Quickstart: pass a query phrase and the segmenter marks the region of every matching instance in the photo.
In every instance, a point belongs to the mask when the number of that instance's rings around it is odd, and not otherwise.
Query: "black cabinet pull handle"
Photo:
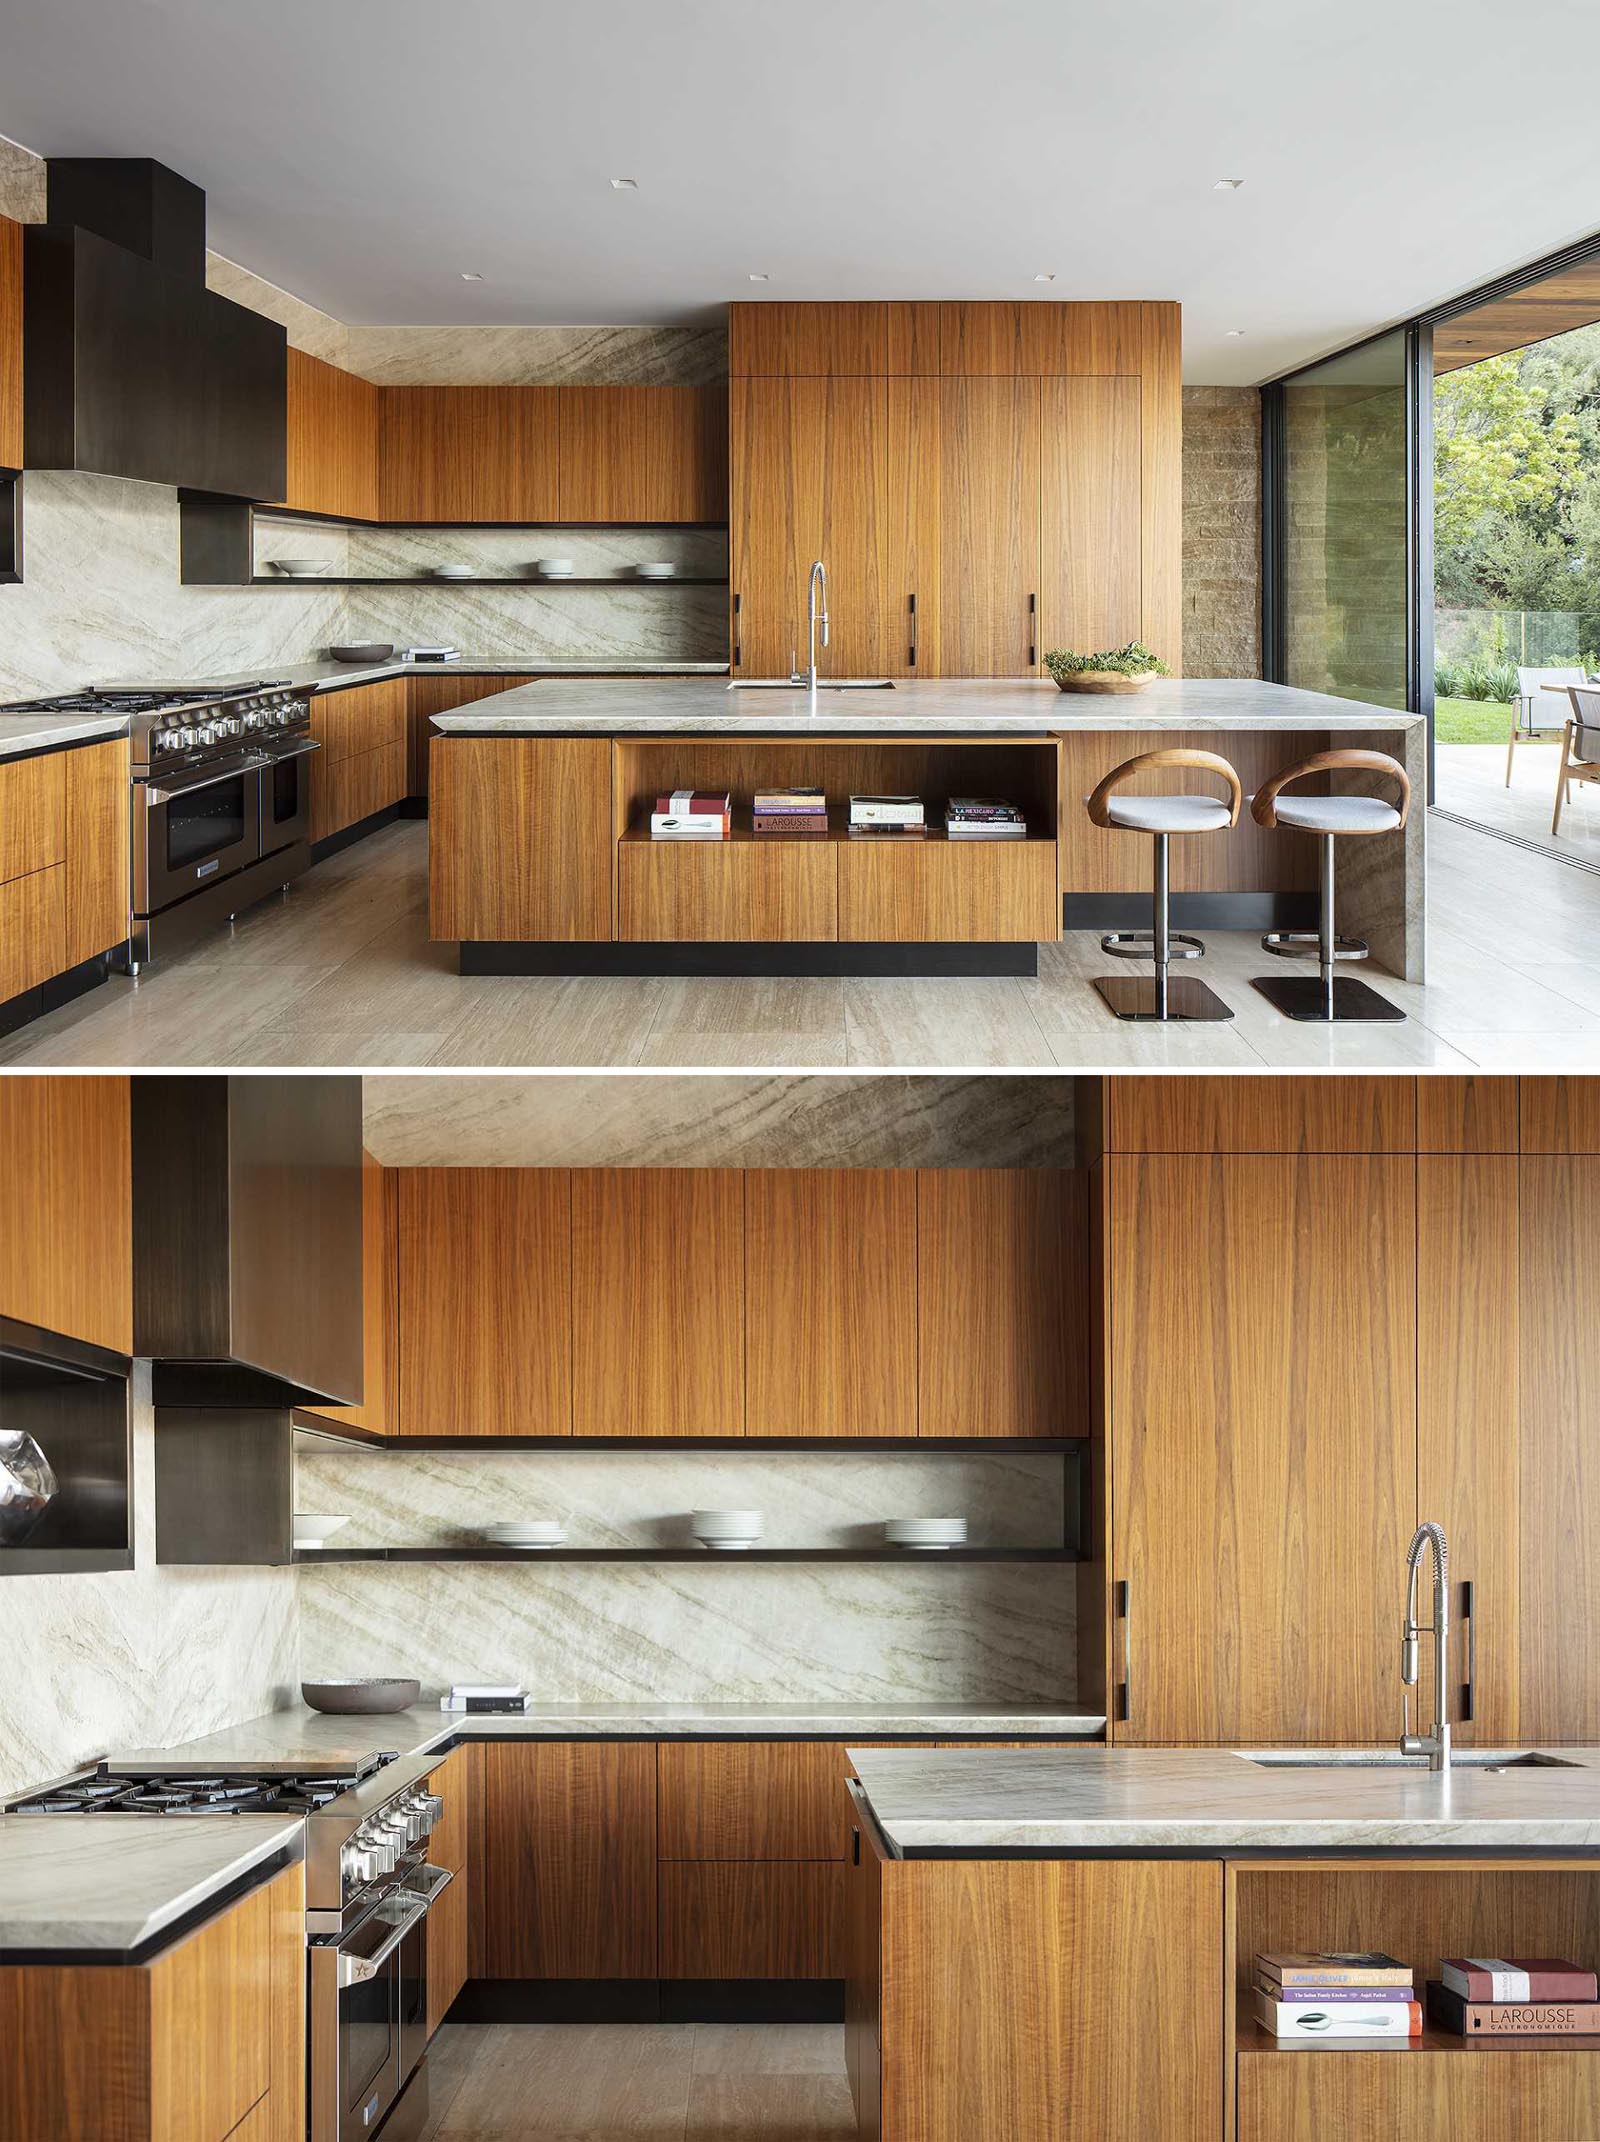
[[[1477,1594],[1475,1582],[1468,1580],[1462,1585],[1462,1614],[1467,1623],[1468,1638],[1466,1679],[1461,1692],[1461,1722],[1473,1722],[1475,1715],[1476,1656],[1476,1617]]]
[[[1036,593],[1030,593],[1028,598],[1029,632],[1028,665],[1033,668],[1037,662],[1037,640],[1036,629],[1037,597]]]
[[[916,593],[909,595],[910,639],[908,654],[908,666],[915,667],[917,662],[918,618]]]
[[[1120,1721],[1127,1723],[1132,1721],[1132,1676],[1133,1654],[1131,1627],[1131,1581],[1122,1579],[1116,1585],[1116,1613],[1123,1626],[1122,1660],[1123,1674],[1120,1695]]]
[[[858,1826],[852,1826],[852,1863],[858,1867],[861,1863],[861,1832]]]

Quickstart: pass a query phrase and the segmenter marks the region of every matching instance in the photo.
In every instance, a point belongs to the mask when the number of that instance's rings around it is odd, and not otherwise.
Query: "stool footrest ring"
[[[1261,938],[1262,950],[1287,958],[1317,958],[1320,953],[1321,939],[1317,932],[1283,932],[1268,933]],[[1336,960],[1363,960],[1369,957],[1369,946],[1365,940],[1340,936],[1334,940],[1334,956]]]
[[[1155,935],[1151,930],[1111,932],[1101,938],[1101,950],[1107,954],[1127,958],[1150,960],[1154,957]],[[1169,958],[1173,960],[1202,958],[1205,954],[1205,943],[1197,937],[1173,931],[1168,938]]]

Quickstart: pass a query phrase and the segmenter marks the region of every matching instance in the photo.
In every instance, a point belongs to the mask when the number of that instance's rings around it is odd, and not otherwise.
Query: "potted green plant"
[[[1172,674],[1163,662],[1143,643],[1135,640],[1120,648],[1086,654],[1068,650],[1050,650],[1043,655],[1043,665],[1062,691],[1093,692],[1136,692],[1144,689],[1153,678]]]

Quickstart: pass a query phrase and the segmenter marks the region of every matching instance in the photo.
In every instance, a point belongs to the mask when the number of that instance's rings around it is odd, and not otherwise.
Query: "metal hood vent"
[[[200,189],[152,159],[67,159],[48,161],[47,221],[24,232],[24,458],[27,468],[80,470],[262,500],[282,498],[286,480],[286,334],[280,325],[205,288],[205,196]]]
[[[152,1358],[157,1406],[254,1407],[359,1403],[363,1394],[361,1081],[355,1077],[133,1077],[134,1354]]]

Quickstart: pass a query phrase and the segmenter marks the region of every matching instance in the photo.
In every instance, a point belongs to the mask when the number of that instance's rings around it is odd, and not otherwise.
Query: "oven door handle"
[[[404,1940],[426,1918],[432,1898],[424,1898],[419,1900],[397,1920],[391,1933],[370,1956],[362,1956],[342,1951],[338,1954],[337,1983],[340,1990],[373,1979]]]
[[[264,762],[269,765],[273,765],[318,751],[323,748],[317,740],[309,739],[295,744],[282,750],[267,749],[264,753]]]
[[[216,773],[206,779],[169,787],[158,786],[145,782],[144,793],[147,803],[163,804],[177,800],[238,778],[242,775],[259,771],[269,762],[264,754],[251,754],[231,765],[227,771]]]

